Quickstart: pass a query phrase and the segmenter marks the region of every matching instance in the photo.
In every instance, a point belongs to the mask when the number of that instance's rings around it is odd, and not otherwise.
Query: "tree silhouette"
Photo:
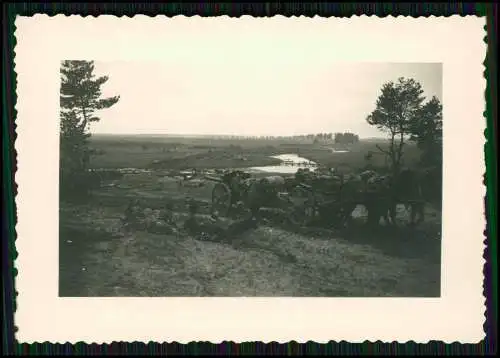
[[[417,112],[410,124],[410,140],[415,141],[422,152],[421,161],[423,165],[432,167],[436,166],[440,167],[442,163],[442,105],[437,97],[434,97],[422,106]]]
[[[337,144],[353,144],[359,142],[359,136],[349,132],[344,132],[346,133],[335,133],[334,138],[334,142]]]
[[[101,119],[95,115],[96,111],[110,107],[117,103],[120,97],[101,98],[101,86],[108,81],[108,76],[94,77],[94,61],[71,60],[62,62],[61,69],[60,106],[60,188],[67,194],[74,194],[85,190],[85,185],[88,181],[86,176],[91,152],[88,143],[90,123],[99,121]]]
[[[425,99],[421,85],[413,79],[407,79],[400,77],[396,83],[391,81],[382,86],[381,93],[376,102],[376,108],[366,119],[368,123],[389,134],[390,140],[388,149],[384,149],[377,145],[378,149],[389,157],[392,171],[397,174],[400,170],[401,166],[405,142],[414,127],[415,119],[418,115],[422,115],[423,108],[422,104]]]

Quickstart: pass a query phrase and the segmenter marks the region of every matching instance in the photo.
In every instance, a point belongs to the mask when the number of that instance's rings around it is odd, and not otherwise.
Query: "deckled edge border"
[[[491,236],[496,234],[496,227],[492,227],[492,222],[491,217],[495,215],[494,209],[492,201],[493,195],[492,190],[494,190],[493,185],[496,178],[487,172],[483,174],[485,179],[483,183],[486,189],[485,202],[486,227],[484,233],[485,238],[483,241],[484,245],[483,256],[483,273],[485,274],[485,278],[483,282],[483,296],[485,299],[485,321],[483,326],[486,334],[494,332],[487,332],[488,328],[497,329],[492,327],[488,327],[488,323],[493,324],[497,322],[491,322],[491,314],[488,314],[490,310],[496,311],[496,309],[493,305],[494,298],[488,296],[487,288],[486,285],[488,280],[491,286],[493,279],[490,277],[495,267],[489,267],[489,263],[496,267],[496,262],[492,262],[488,263],[488,255],[492,256],[494,255],[493,251],[496,244],[495,239]],[[300,343],[296,341],[291,341],[287,343],[281,343],[273,341],[267,343],[259,342],[245,342],[237,343],[230,341],[223,341],[217,344],[227,346],[225,345],[235,346],[229,351],[239,351],[238,345],[243,344],[255,344],[255,348],[260,345],[271,346],[270,349],[275,352],[283,351],[283,349],[288,352],[294,351],[298,352],[302,349],[295,349],[290,346],[302,346],[306,344],[313,344],[327,348],[328,348],[327,345],[341,345],[348,344],[363,345],[367,344],[379,346],[381,344],[398,349],[401,347],[396,348],[393,344],[408,346],[408,345],[413,349],[420,347],[423,345],[437,345],[444,344],[443,342],[433,341],[429,341],[426,343],[415,343],[414,341],[400,342],[390,342],[374,341],[376,342],[365,341],[362,343],[350,343],[346,341],[342,341],[338,342],[332,341],[322,344],[311,341]],[[491,132],[493,129],[489,124],[488,111],[492,120],[490,124],[493,124],[492,112],[494,111],[492,102],[489,101],[488,93],[495,90],[492,86],[489,76],[488,69],[494,62],[492,51],[488,43],[489,37],[487,32],[484,41],[487,45],[486,57],[483,63],[485,68],[483,73],[486,80],[485,99],[486,107],[483,116],[486,120],[488,125],[485,130],[484,136],[486,140],[484,145],[485,157],[485,164],[490,166],[490,173],[497,174],[491,169],[495,162],[493,161],[494,154],[492,150],[494,148],[493,137]],[[6,153],[4,151],[4,159],[7,158],[6,164],[11,166],[14,171],[11,175],[12,178],[17,168],[17,152],[15,149],[15,141],[17,140],[17,136],[15,122],[15,118],[17,115],[17,93],[10,97],[13,99],[14,106],[4,109],[4,119],[11,113],[12,129],[12,141],[6,141],[6,143],[13,143],[13,149],[11,153]],[[71,343],[67,342],[63,344],[59,343],[54,344],[49,342],[20,343],[16,342],[18,352],[27,352],[26,346],[38,346],[42,344],[47,345],[45,344],[55,345],[55,348],[64,349],[67,353],[69,346],[78,347],[84,345],[95,351],[96,345],[106,349],[117,345],[120,346],[127,344],[123,342],[118,342],[104,343],[101,345],[94,343],[88,344],[84,342],[79,342]],[[345,17],[350,18],[354,16],[359,17],[393,17],[410,17],[414,18],[423,17],[442,17],[459,16],[463,17],[468,16],[479,16],[484,17],[484,15],[461,15],[457,14],[436,16],[431,14],[419,16],[405,15],[395,15],[388,14],[380,16],[374,14],[366,15],[361,11],[357,11],[362,15],[354,14],[347,16],[338,16],[334,15],[326,16],[321,16],[317,14],[317,10],[318,6],[316,6],[316,14],[312,16],[300,15],[284,15],[279,13],[275,13],[270,16],[299,17],[312,17],[316,16],[329,18],[330,17]],[[14,22],[6,21],[7,24],[12,30],[12,68],[8,68],[5,69],[7,85],[10,81],[13,84],[12,89],[17,89],[17,76],[15,72],[15,47],[17,43],[15,34],[16,28]],[[17,253],[15,246],[15,238],[17,237],[15,228],[11,228],[13,235],[9,235],[13,240],[8,242],[9,252],[9,256],[8,261],[12,260],[12,267],[8,267],[12,270],[12,278],[18,275],[14,264]],[[15,188],[9,193],[13,193],[14,199],[11,204],[13,209],[16,209],[15,200],[18,195],[18,189],[15,180],[9,181],[6,176],[7,189]],[[213,347],[216,343],[198,341],[200,342],[191,342],[184,344],[173,342],[169,343],[165,342],[162,344],[174,345],[178,347],[186,347],[195,344],[211,345]],[[199,17],[205,17],[210,15],[204,15],[195,14],[185,15],[179,14],[170,16],[163,14],[161,15],[147,15],[145,16],[154,17],[160,16],[171,17],[181,16],[188,17],[194,16]],[[54,15],[41,14],[37,13],[35,15],[45,15],[51,17],[58,16],[83,16],[66,12]],[[238,18],[242,16],[261,17],[271,17],[267,15],[252,15],[244,13],[246,14],[236,16],[220,15],[221,16]],[[6,212],[13,216],[11,223],[15,221],[17,226],[16,210],[6,210]],[[265,12],[270,13],[272,5],[266,4],[259,4],[263,7]],[[129,344],[133,345],[137,350],[137,345],[142,344],[146,350],[146,343],[142,342],[130,342]],[[372,12],[378,6],[374,5],[367,5],[368,9],[368,13]],[[446,345],[460,346],[463,353],[463,345],[458,342],[453,342]],[[145,15],[136,13],[131,16],[123,13],[120,15],[112,15],[119,17],[127,16],[128,17],[133,17],[136,15]],[[12,282],[12,291],[17,297],[17,291],[15,291],[15,278]],[[149,342],[147,344],[149,352],[152,344],[159,346],[159,343]],[[14,313],[16,308],[16,303],[14,298],[12,301],[13,309],[12,313]],[[208,10],[207,12],[220,10],[218,7],[214,8],[211,3],[212,10]],[[12,319],[11,323],[14,332],[16,328]],[[250,12],[259,12],[254,8],[250,8]],[[13,159],[12,164],[8,156],[11,154]],[[13,78],[9,80],[9,74],[13,74]],[[96,15],[82,15],[86,17],[90,16],[97,17]],[[483,27],[486,31],[488,28],[488,24]],[[3,131],[7,136],[9,135],[7,130]],[[13,107],[13,110],[9,114],[8,110]],[[6,51],[10,51],[11,47],[7,47]],[[491,303],[489,308],[486,303]],[[6,127],[7,121],[3,121]],[[334,351],[330,349],[327,349],[327,351]],[[9,35],[6,35],[8,41]],[[53,7],[51,11],[55,11]],[[474,345],[466,345],[470,347]],[[185,348],[181,350],[185,352]],[[282,349],[277,348],[282,346]],[[487,247],[489,243],[491,246]],[[13,70],[9,73],[10,69]],[[380,346],[377,350],[380,350]],[[494,314],[495,312],[490,312]]]
[[[486,190],[484,200],[485,229],[483,233],[484,238],[483,263],[483,295],[485,306],[483,329],[486,335],[483,343],[487,351],[496,352],[497,322],[498,307],[497,300],[497,282],[495,278],[498,272],[497,255],[497,222],[496,218],[498,209],[495,205],[497,186],[497,162],[495,158],[497,146],[496,138],[495,121],[498,117],[497,97],[498,91],[497,69],[498,59],[498,49],[494,47],[495,41],[494,22],[498,20],[498,5],[492,5],[490,16],[486,16],[486,23],[484,27],[485,34],[483,41],[487,46],[483,65],[484,69],[483,76],[487,82],[484,92],[485,105],[483,116],[486,125],[484,132],[484,161],[486,170],[483,176],[483,186]]]

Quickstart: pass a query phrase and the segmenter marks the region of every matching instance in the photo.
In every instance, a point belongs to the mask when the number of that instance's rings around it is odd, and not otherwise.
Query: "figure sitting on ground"
[[[140,203],[141,202],[137,199],[134,200],[129,202],[129,203],[126,209],[125,208],[124,216],[122,219],[123,225],[124,223],[125,228],[129,228],[138,224],[144,219],[144,214],[141,209]]]
[[[187,219],[184,223],[184,228],[189,232],[191,232],[197,228],[198,224],[196,220],[196,216],[195,216],[198,210],[198,206],[197,203],[191,200],[188,200],[188,211],[189,215]]]
[[[196,215],[199,209],[199,204],[193,200],[189,200],[188,205],[189,217],[184,223],[184,228],[187,233],[192,236],[198,239],[205,240],[216,240],[226,236],[223,228],[216,225],[213,221],[205,222],[197,220]]]
[[[160,210],[159,217],[159,219],[170,225],[174,225],[176,224],[173,217],[173,207],[172,203],[166,203],[164,206],[164,208]]]

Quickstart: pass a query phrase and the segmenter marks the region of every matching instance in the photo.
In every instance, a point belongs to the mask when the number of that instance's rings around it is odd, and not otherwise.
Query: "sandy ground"
[[[73,206],[61,205],[60,260],[60,296],[350,296],[408,296],[413,297],[440,296],[440,239],[421,234],[392,236],[387,233],[362,232],[341,236],[332,232],[299,232],[267,223],[249,229],[235,236],[216,241],[194,233],[155,233],[140,229],[125,231],[122,224],[123,206],[106,204],[104,190],[99,205]],[[176,221],[181,227],[186,216],[179,212]],[[206,189],[200,188],[200,193],[206,194]]]

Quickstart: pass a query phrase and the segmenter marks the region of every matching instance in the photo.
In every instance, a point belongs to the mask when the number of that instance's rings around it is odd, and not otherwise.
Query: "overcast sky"
[[[398,77],[411,77],[421,83],[428,98],[435,96],[442,99],[442,64],[382,63],[341,63],[322,57],[297,60],[289,50],[294,47],[267,47],[261,49],[265,55],[248,58],[243,51],[237,51],[238,47],[221,41],[216,46],[192,48],[189,58],[165,60],[158,62],[95,62],[96,74],[109,75],[109,80],[103,87],[103,95],[120,95],[121,99],[115,106],[100,113],[101,122],[94,124],[91,132],[117,134],[204,134],[271,135],[288,135],[326,132],[351,131],[362,137],[377,137],[385,135],[366,123],[366,116],[373,110],[383,82],[396,81]],[[176,53],[175,43],[167,50]],[[258,44],[253,43],[253,51],[259,51]]]

